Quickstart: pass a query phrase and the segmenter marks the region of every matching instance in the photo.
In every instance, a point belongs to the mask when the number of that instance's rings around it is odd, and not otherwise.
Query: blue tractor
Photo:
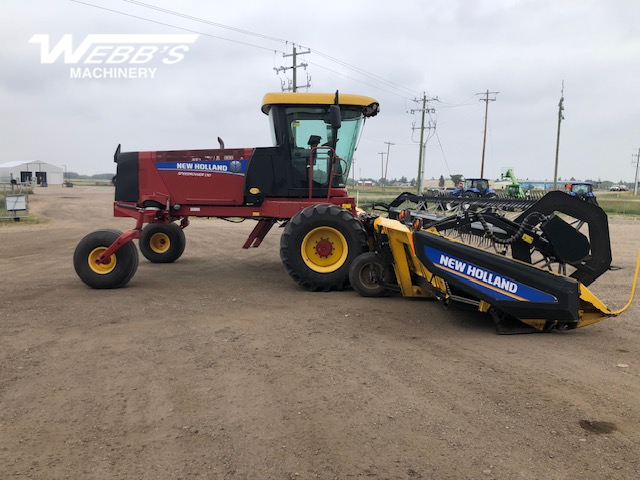
[[[489,187],[489,182],[487,179],[475,178],[470,178],[460,182],[457,189],[451,192],[451,196],[474,197],[479,197],[490,198],[496,196],[496,191]]]
[[[589,182],[573,182],[566,185],[566,190],[569,195],[576,197],[586,202],[591,204],[598,205],[596,197],[593,191],[593,184]]]

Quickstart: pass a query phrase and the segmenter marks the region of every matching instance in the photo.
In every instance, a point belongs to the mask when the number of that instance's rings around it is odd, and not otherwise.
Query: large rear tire
[[[85,284],[96,289],[107,289],[120,288],[129,282],[137,270],[139,257],[135,245],[130,241],[125,244],[111,256],[108,263],[104,264],[96,263],[97,258],[113,244],[122,233],[115,230],[98,230],[87,235],[78,244],[74,252],[73,260],[76,273]]]
[[[349,282],[349,267],[356,257],[368,249],[367,235],[361,222],[350,212],[332,204],[321,204],[308,207],[295,214],[287,224],[281,238],[280,247],[280,256],[286,270],[296,283],[311,291],[328,291],[345,289]]]
[[[186,238],[182,228],[173,222],[168,224],[149,224],[144,227],[139,242],[140,250],[144,257],[153,263],[171,263],[177,260],[183,254],[186,244]]]

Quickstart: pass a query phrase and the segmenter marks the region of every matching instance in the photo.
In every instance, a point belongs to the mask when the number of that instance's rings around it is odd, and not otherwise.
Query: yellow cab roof
[[[317,93],[279,92],[277,93],[269,93],[265,94],[262,104],[262,109],[263,113],[268,114],[271,105],[334,105],[335,93]],[[378,101],[370,97],[358,95],[338,93],[339,105],[359,106],[366,107],[374,104],[378,104]]]

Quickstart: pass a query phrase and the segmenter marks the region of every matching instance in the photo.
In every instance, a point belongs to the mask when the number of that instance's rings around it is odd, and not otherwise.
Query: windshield
[[[590,193],[591,189],[591,185],[585,184],[573,184],[571,188],[571,189],[574,193],[581,194]]]
[[[465,181],[465,188],[468,189],[475,188],[479,190],[484,190],[488,189],[488,181],[485,179],[469,179]]]
[[[290,144],[294,166],[298,165],[306,170],[313,147],[331,146],[333,142],[333,132],[330,122],[328,106],[308,107],[296,106],[285,109],[290,138]],[[336,163],[334,170],[337,178],[334,186],[344,186],[348,176],[363,117],[360,108],[341,106],[341,127],[337,132],[336,154],[341,160]],[[319,148],[314,152],[313,167],[313,181],[327,185],[330,172],[330,151],[326,148]]]

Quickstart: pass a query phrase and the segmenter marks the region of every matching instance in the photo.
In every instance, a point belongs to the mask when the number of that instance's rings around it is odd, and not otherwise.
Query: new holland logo
[[[518,290],[518,284],[506,278],[484,269],[449,256],[442,254],[441,255],[438,263],[449,268],[462,273],[469,277],[477,279],[486,284],[511,293],[516,294]]]
[[[238,173],[242,171],[242,165],[240,161],[234,160],[235,161],[231,161],[229,165],[229,170],[233,173]]]
[[[213,174],[224,174],[237,175],[241,176],[245,174],[248,165],[248,161],[243,159],[239,160],[211,160],[203,161],[199,158],[198,161],[176,162],[156,162],[156,168],[161,171],[177,171],[179,176],[200,176],[209,177]]]
[[[461,282],[486,296],[496,300],[508,300],[527,301],[543,303],[557,303],[557,298],[551,294],[493,271],[428,246],[424,246],[424,251],[429,260],[433,263],[435,267],[455,277]]]

